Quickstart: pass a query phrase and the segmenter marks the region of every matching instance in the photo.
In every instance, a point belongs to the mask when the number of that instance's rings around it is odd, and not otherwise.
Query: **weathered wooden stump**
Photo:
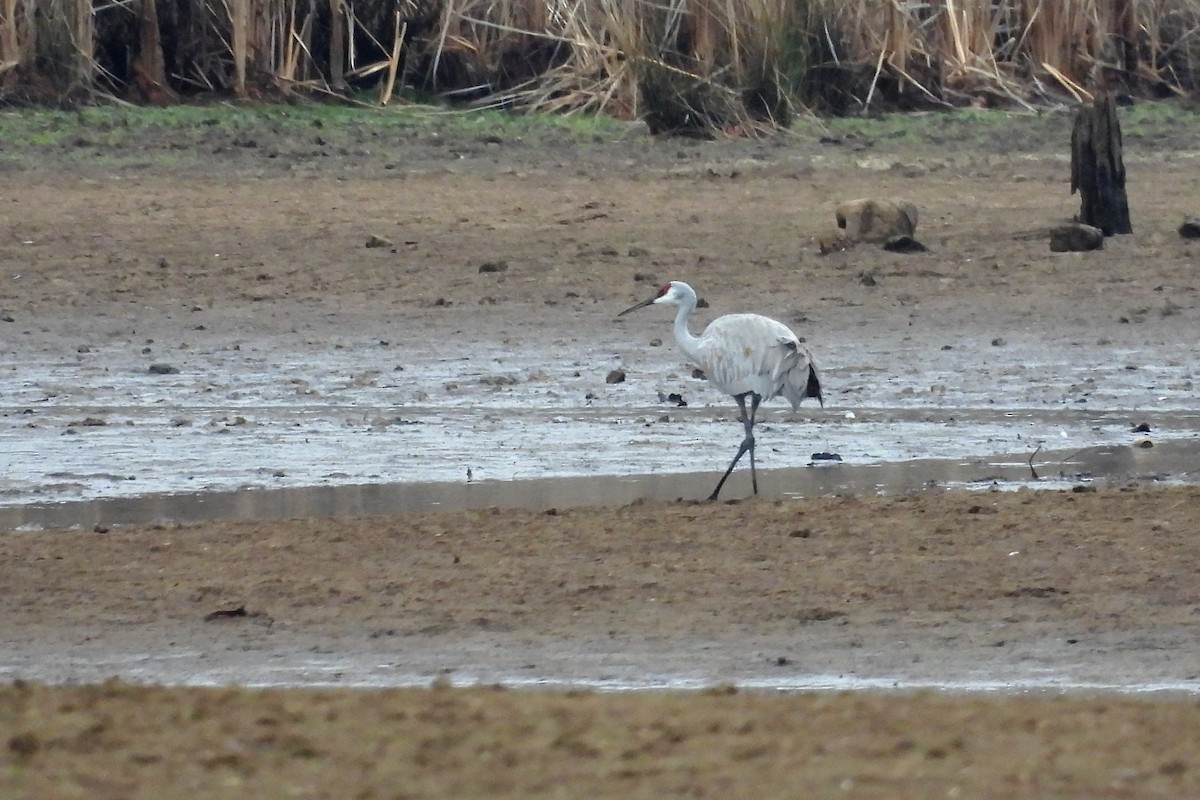
[[[1079,222],[1098,228],[1107,236],[1132,233],[1125,183],[1121,133],[1114,100],[1110,93],[1096,97],[1092,107],[1082,106],[1076,114],[1072,136],[1071,193],[1079,191],[1082,205]]]

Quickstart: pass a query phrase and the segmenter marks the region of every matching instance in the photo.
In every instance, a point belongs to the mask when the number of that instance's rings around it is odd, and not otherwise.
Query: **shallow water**
[[[28,503],[0,507],[0,529],[35,529],[217,519],[250,519],[404,513],[489,507],[514,508],[563,508],[586,505],[618,506],[641,500],[704,499],[712,489],[718,474],[705,472],[546,478],[512,481],[474,481],[361,484],[156,494],[49,503]],[[1077,451],[1054,451],[964,460],[920,460],[862,465],[828,462],[817,466],[760,471],[760,489],[764,496],[807,496],[836,493],[899,493],[937,487],[966,487],[984,489],[1055,488],[1132,479],[1179,482],[1200,481],[1200,438],[1144,446],[1099,446]],[[728,483],[724,498],[748,490],[748,476],[742,475]]]
[[[444,342],[455,339],[454,331],[430,332],[427,343],[389,344],[362,331],[352,340],[335,320],[295,337],[207,335],[203,347],[182,339],[189,332],[132,319],[144,339],[113,333],[113,340],[74,351],[71,332],[50,331],[39,342],[19,340],[0,353],[0,506],[184,492],[423,482],[509,481],[556,477],[704,472],[718,476],[742,438],[733,403],[692,375],[673,347],[633,344],[642,334],[616,326],[600,340],[542,332],[537,346],[518,335],[471,345],[465,354],[447,356]],[[794,414],[778,401],[760,411],[757,456],[761,469],[803,467],[819,452],[837,453],[845,466],[893,463],[918,459],[961,460],[1131,444],[1143,438],[1130,429],[1146,422],[1156,443],[1200,436],[1200,400],[1193,388],[1200,361],[1192,346],[1169,341],[1137,346],[1044,341],[1034,332],[1013,335],[1002,349],[949,332],[939,341],[871,337],[867,331],[856,341],[820,344],[828,407],[806,406]],[[626,369],[625,382],[605,383],[611,368]],[[178,373],[150,374],[153,363],[169,363]],[[686,409],[658,399],[674,393],[684,396]],[[645,329],[664,333],[654,319]]]

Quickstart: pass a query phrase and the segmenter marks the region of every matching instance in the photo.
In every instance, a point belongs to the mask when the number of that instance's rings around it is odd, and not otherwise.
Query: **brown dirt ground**
[[[1129,160],[1136,233],[1088,260],[1050,256],[1039,230],[1073,212],[1063,162],[1040,120],[993,141],[953,141],[937,135],[887,142],[678,143],[399,143],[313,160],[288,143],[170,165],[91,161],[77,153],[41,153],[36,168],[6,166],[0,244],[4,335],[68,342],[107,330],[133,310],[168,321],[208,308],[212,323],[264,335],[285,333],[307,316],[343,311],[360,321],[391,321],[409,336],[456,334],[464,342],[500,331],[565,330],[602,323],[660,279],[687,278],[728,305],[787,316],[803,309],[815,329],[866,336],[917,336],[943,328],[989,335],[1032,320],[1099,339],[1124,325],[1122,336],[1196,337],[1194,252],[1172,229],[1198,202],[1175,153],[1191,141],[1149,143]],[[466,640],[602,651],[606,639],[672,647],[683,641],[782,642],[777,656],[824,669],[852,651],[877,652],[898,641],[935,661],[968,650],[1026,643],[1048,664],[1071,661],[1074,647],[1119,658],[1171,658],[1176,680],[1194,679],[1200,651],[1194,629],[1200,590],[1200,490],[1133,486],[1089,492],[927,493],[895,498],[864,496],[563,510],[456,512],[393,517],[137,526],[98,533],[26,532],[1,535],[0,648],[21,652],[61,643],[135,649],[163,639],[229,649],[282,641],[292,648],[442,647]],[[17,798],[283,796],[320,797],[550,796],[1185,797],[1200,791],[1200,719],[1194,699],[967,696],[935,694],[543,693],[489,689],[261,691],[17,684],[0,688],[0,795]],[[867,248],[818,257],[812,238],[827,230],[838,199],[902,194],[923,209],[919,235],[934,251],[916,260]],[[205,624],[206,612],[241,605],[258,616]],[[361,248],[371,232],[395,239],[398,252]],[[479,263],[507,259],[507,273],[481,276]],[[793,289],[764,299],[759,285],[783,280]]]

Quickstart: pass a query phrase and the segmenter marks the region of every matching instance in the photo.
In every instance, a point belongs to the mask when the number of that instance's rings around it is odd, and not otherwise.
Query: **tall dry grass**
[[[29,31],[33,14],[32,0],[0,0],[0,78],[23,63],[31,60],[31,39]]]
[[[14,82],[13,75],[23,67],[35,65],[38,71],[62,86],[72,88],[90,86],[95,79],[96,65],[93,55],[94,37],[92,0],[0,0],[0,86]]]
[[[423,45],[431,60],[430,79],[433,87],[473,96],[483,105],[575,112],[600,112],[628,118],[649,117],[653,127],[702,129],[787,120],[802,69],[801,49],[794,46],[804,4],[793,0],[556,0],[529,4],[497,3],[490,0],[448,0],[439,14],[438,34]]]
[[[978,101],[981,96],[1002,96],[1017,103],[1049,98],[1087,99],[1095,89],[1134,88],[1139,84],[1184,91],[1196,90],[1194,63],[1200,58],[1200,4],[1197,0],[930,0],[926,3],[897,0],[825,0],[827,23],[841,35],[839,56],[856,65],[879,63],[879,70],[899,77],[901,90],[923,92],[937,100],[951,103]]]
[[[1099,89],[1190,92],[1200,89],[1200,0],[354,0],[0,0],[0,97],[47,84],[62,92],[83,89],[160,102],[198,91],[246,96],[300,90],[346,96],[348,89],[373,89],[375,102],[387,103],[399,87],[435,92],[471,104],[645,118],[658,129],[741,132],[777,126],[808,101],[853,111],[883,104],[1037,103],[1082,100]]]

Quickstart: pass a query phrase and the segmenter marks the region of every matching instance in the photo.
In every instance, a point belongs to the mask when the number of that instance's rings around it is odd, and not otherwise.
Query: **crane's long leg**
[[[757,494],[757,487],[756,474],[754,470],[754,447],[755,441],[753,435],[754,418],[760,400],[759,396],[753,393],[745,393],[734,398],[738,404],[740,411],[740,419],[744,424],[745,436],[734,458],[709,498],[710,502],[717,500],[719,493],[725,482],[741,458],[748,450],[751,454],[752,480],[755,494]],[[748,415],[745,403],[748,394],[751,398],[751,410]]]
[[[753,427],[755,423],[757,410],[761,399],[757,393],[751,393],[751,401],[750,412],[748,421],[743,419],[746,432],[746,439],[749,443],[749,451],[752,479],[753,493],[757,496],[758,492],[755,459],[755,439],[753,433]]]

